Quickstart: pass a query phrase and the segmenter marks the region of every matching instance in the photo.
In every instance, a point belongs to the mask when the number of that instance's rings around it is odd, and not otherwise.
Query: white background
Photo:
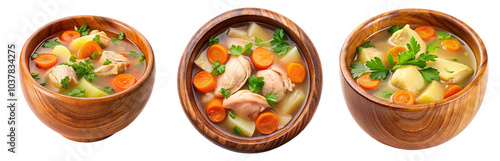
[[[260,160],[345,160],[428,161],[449,160],[458,161],[481,160],[500,160],[498,153],[500,149],[500,123],[498,99],[500,95],[499,57],[498,10],[495,1],[476,1],[394,0],[373,1],[369,0],[320,1],[308,0],[301,1],[237,0],[158,1],[95,1],[91,0],[77,1],[36,0],[26,1],[11,0],[1,2],[0,48],[2,52],[0,70],[0,100],[5,101],[6,95],[6,43],[13,34],[23,38],[16,41],[20,50],[27,37],[33,33],[35,29],[55,19],[73,15],[98,15],[112,18],[125,22],[139,31],[151,42],[156,58],[156,82],[152,95],[147,105],[137,119],[125,129],[102,141],[93,143],[78,143],[66,139],[50,129],[37,119],[25,102],[20,87],[18,89],[19,100],[18,113],[18,142],[16,154],[7,153],[7,107],[0,108],[0,131],[1,137],[0,160],[52,160],[76,160],[80,161],[103,160],[239,160],[247,161]],[[487,93],[481,108],[472,122],[464,131],[453,139],[439,146],[424,150],[401,150],[384,145],[371,138],[355,123],[345,105],[339,82],[339,53],[344,40],[359,24],[380,13],[399,8],[424,8],[436,10],[450,14],[464,21],[478,33],[487,47],[489,55],[489,79]],[[315,115],[303,132],[286,144],[271,151],[255,154],[244,154],[230,151],[217,146],[206,139],[191,125],[183,111],[178,97],[176,79],[179,60],[192,35],[205,23],[222,12],[241,7],[257,7],[269,9],[284,15],[300,26],[308,35],[315,45],[322,62],[324,80],[322,98]],[[51,5],[49,9],[44,9],[47,4]]]

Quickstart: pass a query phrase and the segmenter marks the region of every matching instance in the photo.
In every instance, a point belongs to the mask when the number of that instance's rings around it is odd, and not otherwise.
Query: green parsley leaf
[[[436,42],[439,43],[444,40],[452,38],[455,39],[457,39],[449,33],[442,31],[437,31],[438,38],[437,38]]]
[[[429,83],[433,81],[432,80],[440,81],[439,75],[439,71],[437,69],[430,67],[428,68],[426,68],[418,71],[422,74],[422,75],[425,81],[425,82]]]
[[[376,57],[375,58],[370,60],[366,62],[366,66],[372,71],[370,75],[370,78],[371,80],[376,79],[386,79],[388,74],[390,70],[385,67],[380,58]]]
[[[266,95],[266,99],[267,101],[273,109],[274,110],[276,111],[276,108],[274,106],[274,102],[276,102],[279,95],[277,94],[273,94],[269,93]]]
[[[283,55],[287,54],[289,50],[291,47],[285,39],[284,41],[284,30],[281,28],[276,28],[275,33],[274,35],[273,33],[273,40],[271,41],[271,45],[274,46],[273,49],[273,51],[279,55]]]
[[[231,46],[231,50],[228,51],[228,54],[237,55],[248,55],[252,53],[254,51],[250,48],[253,46],[253,43],[248,43],[247,45],[246,43],[244,50],[243,47],[239,45],[237,46],[233,45]]]
[[[447,70],[446,68],[442,68],[447,72],[450,73],[454,73],[454,71]]]
[[[83,97],[85,93],[86,90],[83,88],[78,87],[76,88],[71,91],[65,94],[72,97]]]
[[[427,52],[432,53],[436,52],[437,50],[438,48],[439,50],[439,45],[433,44],[429,44],[427,47]]]
[[[236,115],[230,110],[228,110],[228,114],[231,118],[235,119],[236,117]]]
[[[68,76],[67,76],[63,78],[60,83],[61,84],[63,89],[66,89],[70,86],[68,85],[70,80]]]
[[[84,78],[88,81],[92,81],[97,75],[93,73],[94,67],[90,59],[88,58],[87,58],[83,61],[81,61],[77,63],[75,62],[69,66],[71,66],[74,69],[78,78]],[[68,63],[67,63],[63,65],[70,65]],[[61,64],[63,64],[62,62]]]
[[[35,59],[36,58],[39,56],[45,54],[43,53],[37,53],[39,54],[35,54],[31,55],[31,58]]]
[[[108,59],[106,59],[103,63],[103,65],[108,65],[112,63],[113,62]]]
[[[370,71],[370,70],[367,66],[362,63],[358,62],[353,62],[351,65],[350,72],[353,78],[356,79],[363,75],[364,74]]]
[[[383,97],[388,98],[390,98],[393,94],[394,93],[386,90],[385,89],[382,93]]]
[[[255,37],[255,45],[257,46],[261,46],[265,43],[267,43],[257,37]]]
[[[77,58],[75,56],[71,56],[69,59],[69,61],[75,63]]]
[[[90,57],[93,59],[97,58],[98,55],[102,53],[100,52],[93,52]]]
[[[40,83],[40,85],[45,87],[46,86],[46,82],[42,82],[44,83]]]
[[[219,43],[219,38],[215,38],[211,37],[208,42],[208,44],[209,46],[215,44]]]
[[[388,69],[392,69],[392,67],[394,64],[394,56],[391,54],[387,54],[388,64]]]
[[[259,93],[261,89],[264,85],[265,84],[264,79],[264,77],[256,77],[256,75],[251,75],[253,76],[250,76],[248,80],[249,90],[255,93]]]
[[[245,45],[245,49],[242,54],[245,55],[249,55],[254,51],[250,48],[253,46],[253,43],[249,43]]]
[[[48,40],[41,46],[44,48],[53,48],[58,45],[62,45],[63,44],[56,40]]]
[[[79,32],[80,33],[82,37],[88,35],[89,33],[89,29],[87,29],[87,24],[83,24],[85,25],[80,26],[80,28],[76,28],[78,27],[74,26],[75,31]]]
[[[31,75],[34,79],[39,80],[40,78],[39,77],[39,73],[33,72],[31,72]]]
[[[420,44],[418,44],[418,43],[415,38],[415,37],[412,36],[411,40],[410,38],[410,42],[409,44],[407,43],[408,52],[413,53],[415,56],[420,50]]]
[[[357,48],[358,52],[361,52],[362,49],[367,48],[374,47],[374,45],[372,45],[371,46],[370,41],[366,41],[368,42],[365,42],[359,46]]]
[[[220,92],[225,98],[227,98],[231,95],[231,91],[224,89],[226,88],[222,88],[221,87]]]
[[[106,93],[111,94],[115,93],[115,90],[112,88],[108,86],[106,87],[103,88],[103,89]]]
[[[401,29],[405,27],[404,26],[392,25],[394,26],[390,26],[392,27],[387,30],[387,31],[392,34]]]
[[[456,59],[452,59],[452,61],[457,62],[458,62],[458,59],[454,58]]]
[[[140,58],[139,61],[140,62],[144,61],[145,59],[145,55],[143,53],[139,53],[134,51],[129,51],[129,53],[127,55],[133,56],[135,58]]]
[[[237,134],[241,134],[242,133],[241,129],[237,126],[236,125],[233,129],[233,131]]]
[[[118,36],[117,38],[112,38],[111,41],[116,45],[117,45],[116,42],[116,41],[121,40],[124,38],[124,32],[121,32]]]
[[[212,75],[217,75],[221,74],[225,72],[225,67],[227,67],[223,64],[221,64],[217,61],[216,60],[213,64],[213,68],[211,72]]]
[[[63,62],[58,65],[66,65],[70,66],[70,64],[66,62]]]
[[[91,40],[93,41],[100,45],[102,45],[101,41],[100,40],[100,35],[95,35],[95,37]]]
[[[398,56],[398,61],[394,67],[392,67],[392,70],[395,70],[400,67],[404,65],[413,65],[418,67],[423,68],[427,65],[426,61],[435,61],[436,55],[432,55],[427,52],[425,53],[420,54],[418,58],[416,59],[415,60],[416,55],[420,50],[420,46],[417,42],[413,36],[410,41],[407,45],[408,50],[404,52],[399,53]]]
[[[418,58],[416,59],[423,61],[435,61],[435,58],[439,57],[436,55],[429,54],[429,52],[427,52],[425,53],[420,54]]]

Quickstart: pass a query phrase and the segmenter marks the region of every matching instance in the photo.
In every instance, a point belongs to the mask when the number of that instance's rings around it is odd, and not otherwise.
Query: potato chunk
[[[251,37],[257,37],[262,40],[264,41],[268,41],[272,39],[272,33],[268,32],[265,28],[261,26],[256,23],[252,23],[248,26],[247,30],[248,36]]]
[[[416,99],[416,102],[420,104],[426,103],[430,103],[442,100],[444,98],[445,88],[443,84],[441,82],[437,81],[432,81],[420,94]]]
[[[301,55],[297,47],[295,46],[293,46],[288,52],[288,53],[280,57],[279,60],[280,65],[284,67],[288,66],[291,63],[296,62],[300,62],[302,59]]]
[[[418,70],[416,66],[412,66],[410,65],[408,66],[404,66],[399,68],[394,72],[392,77],[390,81],[393,86],[410,91],[415,92],[421,89],[425,86],[425,81],[423,77],[419,71]]]
[[[234,130],[235,127],[237,127],[243,132],[238,135],[240,135],[248,137],[252,137],[255,130],[255,122],[251,120],[241,117],[240,118],[237,114],[235,118],[230,117],[229,112],[228,113],[228,114],[224,120],[223,123],[224,124],[231,128],[231,130]]]
[[[436,69],[440,72],[439,75],[440,79],[447,81],[450,83],[460,83],[473,74],[473,70],[464,64],[452,61],[441,58],[435,58],[436,61],[429,61],[427,65],[427,67],[432,67]]]
[[[244,29],[230,27],[227,32],[227,36],[233,38],[244,38],[248,37],[247,32],[248,31],[242,30]]]
[[[304,92],[302,90],[298,89],[288,94],[288,96],[284,98],[283,99],[279,104],[278,110],[280,110],[280,113],[287,115],[289,115],[296,111],[298,109],[305,98],[306,96]]]

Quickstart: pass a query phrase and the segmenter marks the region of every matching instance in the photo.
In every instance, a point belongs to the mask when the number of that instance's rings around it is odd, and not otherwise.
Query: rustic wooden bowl
[[[124,128],[132,122],[140,113],[146,104],[151,94],[155,78],[155,74],[154,57],[152,49],[148,42],[138,31],[122,22],[108,18],[96,16],[72,16],[53,21],[40,28],[28,39],[23,47],[20,57],[20,78],[24,96],[31,109],[40,120],[49,127],[63,136],[71,140],[82,142],[91,142],[101,140],[108,137]],[[91,28],[99,28],[118,33],[125,32],[125,37],[135,43],[146,56],[146,62],[147,66],[144,74],[133,87],[121,92],[109,96],[96,98],[81,98],[71,97],[54,92],[38,84],[30,75],[29,66],[30,56],[39,44],[44,41],[50,36],[62,30],[71,30],[75,26],[80,26],[86,23]]]
[[[243,8],[226,12],[214,18],[201,27],[195,34],[190,41],[185,50],[179,65],[178,80],[178,91],[181,102],[186,115],[199,132],[214,143],[227,149],[240,152],[260,152],[273,149],[289,141],[301,132],[310,121],[315,111],[320,99],[322,87],[322,70],[320,60],[314,46],[309,38],[302,29],[297,26],[294,22],[279,14],[268,10],[255,8]],[[199,110],[195,101],[192,82],[191,78],[194,65],[195,58],[209,38],[219,31],[233,24],[247,21],[255,21],[265,23],[276,27],[283,28],[292,40],[297,44],[304,56],[309,68],[310,78],[310,88],[305,106],[302,111],[297,114],[296,119],[292,120],[286,127],[279,131],[267,136],[261,137],[245,138],[232,135],[228,135],[224,132],[220,131],[212,125],[208,119],[204,117],[203,112]]]
[[[341,81],[342,88],[345,100],[350,112],[360,127],[372,137],[378,141],[393,147],[404,149],[420,149],[432,147],[443,143],[451,139],[462,131],[472,120],[479,109],[484,96],[487,82],[488,71],[487,64],[487,53],[484,44],[480,38],[468,25],[454,17],[440,12],[423,9],[403,9],[383,13],[368,20],[356,28],[346,40],[341,51],[340,59]],[[349,71],[349,67],[356,53],[356,47],[360,45],[368,39],[374,33],[381,30],[386,29],[392,25],[404,25],[409,24],[429,25],[439,27],[456,35],[466,42],[472,50],[476,59],[476,64],[478,68],[472,82],[456,95],[434,103],[414,105],[401,105],[382,100],[370,94],[360,87],[352,77]]]

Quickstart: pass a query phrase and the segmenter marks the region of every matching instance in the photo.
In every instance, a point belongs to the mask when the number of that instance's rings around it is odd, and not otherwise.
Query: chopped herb
[[[75,63],[77,58],[75,56],[71,56],[69,59],[69,61]]]
[[[274,106],[274,102],[276,102],[279,95],[277,94],[273,94],[269,93],[266,95],[266,99],[267,101],[273,109],[274,110],[276,111],[276,108]]]
[[[257,37],[255,37],[255,45],[257,46],[261,46],[265,43],[267,43]]]
[[[212,75],[217,75],[221,74],[225,72],[225,67],[227,67],[223,64],[221,64],[217,61],[216,60],[213,64],[213,68],[211,72]]]
[[[98,55],[102,53],[100,52],[93,52],[90,57],[93,59],[97,58]]]
[[[426,62],[429,61],[435,61],[435,58],[437,58],[437,55],[428,54],[430,53],[428,52],[420,54],[418,58],[416,59],[419,60]]]
[[[230,110],[228,110],[228,114],[231,118],[235,119],[236,117],[236,115]]]
[[[33,72],[31,72],[31,75],[34,79],[39,80],[40,78],[39,77],[39,73]]]
[[[275,33],[274,35],[273,33],[273,40],[271,41],[271,45],[274,46],[273,49],[273,51],[279,55],[283,55],[287,54],[289,50],[291,47],[285,39],[284,41],[284,30],[281,28],[276,28]]]
[[[56,40],[48,40],[41,46],[44,48],[53,48],[58,45],[62,45],[63,44]]]
[[[404,26],[392,25],[394,26],[390,26],[392,27],[387,30],[387,31],[392,34],[393,33],[394,33],[399,30],[403,28],[404,28]]]
[[[100,45],[102,45],[101,41],[100,40],[100,35],[95,35],[95,37],[91,40],[93,41]]]
[[[111,41],[116,45],[117,45],[116,42],[116,41],[121,40],[124,38],[124,32],[121,32],[117,38],[112,38]]]
[[[458,59],[454,58],[456,59],[452,59],[452,61],[458,62]]]
[[[253,46],[253,43],[248,43],[247,45],[246,43],[244,50],[243,47],[239,45],[237,46],[233,45],[231,46],[231,50],[228,51],[228,54],[237,55],[248,55],[252,53],[254,51],[250,48]]]
[[[112,63],[113,62],[108,59],[106,59],[104,63],[103,61],[103,65],[108,65]]]
[[[391,54],[387,54],[387,57],[386,55],[388,62],[388,68],[386,69],[392,69],[392,67],[394,64],[394,56]]]
[[[44,83],[40,83],[40,85],[45,87],[46,86],[46,82],[42,82]]]
[[[382,92],[383,96],[383,97],[388,98],[390,98],[393,94],[394,93],[386,90],[385,90]]]
[[[237,126],[236,125],[233,129],[233,131],[237,134],[241,134],[242,133],[241,129]]]
[[[438,38],[437,38],[436,42],[440,43],[441,41],[452,38],[455,39],[457,39],[449,33],[442,31],[437,31]]]
[[[351,64],[350,72],[353,78],[356,79],[363,75],[364,74],[370,71],[370,68],[369,68],[365,65],[363,63],[357,62],[355,62]]]
[[[72,97],[83,97],[85,93],[86,90],[83,88],[78,87],[76,88],[71,91],[65,94]]]
[[[70,80],[69,77],[70,76],[67,76],[63,78],[60,82],[60,84],[61,84],[63,89],[66,89],[70,86],[68,85]]]
[[[439,50],[439,45],[433,44],[429,44],[427,47],[427,52],[432,53],[436,52],[437,50],[438,48]]]
[[[209,46],[215,44],[219,43],[219,38],[215,38],[211,37],[208,42],[208,44]]]
[[[425,81],[425,82],[429,83],[433,81],[432,80],[440,81],[439,72],[437,69],[430,67],[428,68],[426,68],[418,71],[422,74],[422,75]]]
[[[259,93],[261,89],[264,85],[265,84],[264,79],[264,77],[256,77],[256,75],[253,75],[249,77],[248,82],[249,86],[249,90],[255,93]]]
[[[374,45],[372,45],[371,46],[370,41],[368,41],[364,43],[357,47],[359,53],[360,52],[361,52],[362,49],[367,48],[374,47]]]
[[[94,67],[92,64],[91,60],[88,58],[87,58],[83,61],[81,61],[77,63],[75,61],[75,63],[70,65],[75,71],[78,78],[84,78],[88,81],[92,81],[97,75],[93,73]]]
[[[135,58],[140,58],[139,61],[140,62],[144,61],[145,59],[145,55],[143,53],[139,53],[134,51],[129,51],[129,53],[127,55],[133,56]]]
[[[76,27],[75,25],[74,27],[75,31],[79,32],[80,33],[82,37],[88,35],[89,33],[89,29],[87,29],[87,24],[83,24],[85,25],[80,26],[80,28]]]
[[[407,45],[408,50],[404,52],[399,53],[398,56],[398,61],[396,65],[391,69],[394,70],[404,65],[413,65],[418,67],[423,68],[427,65],[426,61],[435,61],[436,55],[432,55],[427,52],[425,53],[420,54],[418,58],[416,59],[415,60],[416,55],[420,50],[420,43],[419,45],[413,36],[410,41]]]
[[[380,59],[381,58],[376,57],[375,58],[370,60],[366,62],[366,66],[372,71],[370,74],[370,78],[371,80],[376,79],[386,79],[388,74],[390,70],[386,68]]]
[[[45,54],[43,53],[37,53],[39,54],[35,54],[31,55],[31,58],[35,59],[36,58],[39,56]]]
[[[63,62],[58,65],[66,65],[70,66],[70,64],[66,62]]]
[[[103,88],[103,89],[106,93],[111,94],[115,93],[115,90],[112,88],[108,86],[106,87]]]
[[[449,73],[454,73],[454,71],[446,70],[448,69],[444,68],[445,71]]]
[[[228,98],[230,96],[231,92],[231,91],[224,89],[226,88],[222,88],[221,87],[220,92],[225,98]]]
[[[463,90],[464,88],[463,83],[459,84],[459,85]]]

